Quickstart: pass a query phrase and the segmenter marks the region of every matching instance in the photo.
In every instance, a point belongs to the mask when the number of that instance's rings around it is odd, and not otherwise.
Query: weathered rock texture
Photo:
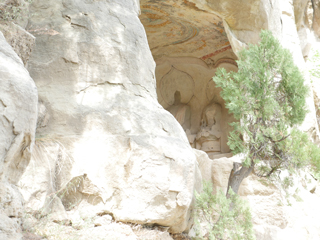
[[[27,166],[30,160],[32,147],[34,143],[37,114],[37,90],[33,81],[24,67],[22,61],[6,41],[2,33],[0,31],[0,239],[21,239],[21,236],[18,232],[20,228],[20,219],[23,214],[23,199],[16,185]]]
[[[2,0],[0,3],[0,21],[1,23],[10,22],[14,22],[19,25],[24,29],[26,26],[28,22],[29,12],[29,4],[33,1],[27,0]],[[14,29],[12,29],[13,31],[14,33]]]
[[[284,45],[292,51],[294,55],[297,54],[296,61],[300,61],[301,50],[299,53],[300,43],[296,30],[301,28],[304,22],[304,15],[308,0],[298,0],[278,1],[274,0],[270,1],[262,0],[251,0],[242,2],[231,0],[223,1],[225,0],[210,0],[202,1],[194,0],[195,5],[208,11],[208,8],[224,20],[223,25],[228,36],[228,38],[235,53],[245,46],[250,43],[254,44],[258,43],[261,29],[267,29],[273,32],[273,34],[283,41]],[[293,48],[297,46],[299,48]]]
[[[318,0],[310,0],[310,1],[307,14],[308,14],[309,23],[311,27],[314,31],[315,36],[318,38],[320,37],[320,1]]]
[[[138,18],[139,7],[135,1],[123,0],[119,1],[69,0],[58,1],[54,0],[45,1],[35,0],[30,8],[33,15],[29,21],[28,30],[36,36],[36,46],[28,63],[28,68],[38,87],[40,101],[36,149],[28,169],[20,182],[24,189],[23,193],[31,209],[37,210],[43,206],[42,213],[50,203],[60,212],[61,201],[65,210],[79,209],[90,215],[110,213],[118,221],[169,226],[171,232],[181,232],[188,229],[192,222],[190,212],[196,178],[201,178],[197,171],[196,157],[181,126],[176,122],[173,116],[162,108],[157,101],[155,76],[154,72],[155,66],[147,41],[144,29]],[[34,186],[34,181],[40,181],[42,185]],[[56,195],[60,199],[53,204]]]
[[[82,219],[81,225],[73,226],[50,221],[45,219],[39,220],[28,218],[29,222],[34,222],[26,227],[32,228],[35,233],[39,234],[37,239],[37,235],[25,235],[27,240],[37,240],[44,239],[39,236],[46,236],[46,239],[69,239],[86,240],[90,239],[101,240],[142,240],[146,239],[155,240],[174,240],[166,230],[166,228],[156,227],[151,228],[135,224],[126,224],[109,220],[105,221],[100,220],[110,215],[105,215],[103,216],[96,216],[96,219]]]
[[[167,0],[161,1],[145,0],[141,0],[141,14],[139,17],[146,30],[151,51],[156,61],[162,57],[190,57],[199,58],[210,66],[215,64],[219,60],[223,58],[229,58],[233,59],[236,57],[231,48],[229,40],[224,29],[223,22],[221,18],[215,14],[207,7],[209,10],[199,8],[192,1],[184,0]]]
[[[26,31],[21,27],[17,25],[12,22],[4,21],[6,22],[0,22],[0,30],[3,34],[6,40],[11,46],[21,59],[23,61],[24,65],[26,65],[30,56],[33,47],[35,42],[35,37]]]

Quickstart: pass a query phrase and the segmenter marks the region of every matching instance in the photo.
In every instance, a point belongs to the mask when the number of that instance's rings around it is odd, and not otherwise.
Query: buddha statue
[[[220,105],[216,103],[212,103],[205,108],[202,115],[200,131],[196,135],[196,148],[200,150],[204,151],[208,154],[211,159],[213,156],[221,153],[221,129],[220,124],[221,120],[222,110]]]
[[[174,104],[167,109],[176,119],[178,121],[185,131],[188,129],[190,129],[191,121],[191,113],[190,108],[187,104],[181,103],[181,95],[179,91],[176,91],[174,97]]]

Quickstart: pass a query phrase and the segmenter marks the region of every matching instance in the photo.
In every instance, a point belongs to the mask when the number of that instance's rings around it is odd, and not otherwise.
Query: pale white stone
[[[201,150],[193,149],[193,150],[196,155],[198,163],[199,168],[201,173],[202,179],[204,181],[208,182],[212,182],[212,167],[213,160],[209,158],[207,154]]]
[[[196,157],[183,130],[173,116],[163,109],[157,101],[155,85],[155,65],[149,48],[144,29],[138,18],[136,2],[127,0],[115,1],[91,1],[69,0],[62,2],[52,0],[46,1],[44,9],[43,1],[35,0],[32,10],[35,14],[31,17],[28,31],[36,36],[36,45],[27,66],[38,87],[41,104],[45,106],[38,129],[37,149],[34,153],[29,169],[22,178],[20,185],[25,186],[23,193],[27,201],[27,206],[34,210],[44,206],[46,197],[56,194],[60,197],[67,211],[77,206],[80,211],[96,214],[103,212],[112,213],[116,221],[139,223],[154,223],[170,227],[171,232],[181,232],[188,229],[192,221],[190,214],[192,201],[198,175]],[[31,179],[41,182],[36,186],[32,185]],[[39,192],[38,200],[34,197]]]
[[[0,31],[3,33],[6,40],[11,46],[17,54],[20,57],[24,64],[26,66],[32,50],[33,46],[35,42],[35,37],[31,34],[18,25],[12,22],[4,21],[0,23]]]
[[[2,33],[0,31],[0,219],[0,239],[21,239],[22,235],[19,233],[21,217],[23,217],[23,199],[16,185],[28,164],[30,160],[31,153],[34,142],[36,124],[37,110],[37,90],[33,81],[28,72],[24,67],[22,61],[6,41]]]
[[[109,215],[105,215],[103,216],[98,218],[94,221],[94,225],[97,226],[101,226],[109,224],[112,222],[112,217]]]

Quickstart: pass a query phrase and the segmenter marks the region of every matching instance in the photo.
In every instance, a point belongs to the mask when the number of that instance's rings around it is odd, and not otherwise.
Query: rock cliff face
[[[237,71],[237,52],[247,45],[258,43],[260,29],[270,29],[293,54],[296,63],[303,71],[310,47],[310,38],[312,29],[319,35],[319,3],[315,0],[251,0],[247,1],[227,0],[133,0],[102,1],[96,0],[34,0],[30,7],[31,15],[26,26],[28,33],[13,24],[0,24],[0,29],[5,35],[7,43],[0,32],[0,185],[0,239],[22,239],[18,231],[23,211],[49,221],[49,229],[61,223],[69,226],[72,232],[83,239],[88,239],[89,234],[84,231],[76,232],[86,219],[90,219],[91,235],[99,238],[105,236],[116,239],[140,239],[143,234],[134,233],[129,226],[110,225],[111,220],[153,226],[158,224],[173,233],[188,232],[192,225],[193,194],[195,190],[200,191],[202,179],[213,182],[215,191],[219,188],[225,189],[233,161],[240,161],[233,157],[226,143],[229,130],[228,123],[234,120],[227,110],[217,88],[211,79],[218,67],[223,67],[230,71]],[[319,236],[320,229],[314,224],[307,224],[295,219],[317,218],[307,205],[314,205],[319,198],[315,183],[302,189],[306,204],[295,202],[292,207],[277,206],[282,197],[277,187],[264,185],[253,177],[249,177],[238,192],[251,202],[257,239],[282,239],[289,234],[292,239],[311,239]],[[301,128],[318,139],[318,125],[314,106],[318,107],[318,94],[308,98],[310,113]],[[154,239],[170,239],[169,234],[160,232]],[[20,192],[17,183],[26,202],[24,211]],[[122,229],[116,237],[113,228]],[[37,42],[30,55],[35,36]],[[36,140],[32,151],[36,128]]]
[[[173,116],[162,108],[157,101],[155,73],[155,64],[149,49],[144,29],[138,18],[139,6],[133,1],[90,1],[70,0],[58,1],[54,0],[44,2],[39,0],[32,3],[31,10],[34,14],[29,21],[28,29],[36,38],[36,46],[28,63],[28,68],[38,88],[40,103],[36,147],[36,151],[28,170],[20,182],[21,186],[26,185],[22,192],[30,204],[28,206],[36,210],[53,201],[48,196],[59,196],[65,210],[71,210],[76,207],[93,215],[111,214],[118,221],[168,226],[172,232],[181,232],[188,229],[191,223],[190,208],[195,188],[195,179],[199,177],[196,162],[196,158],[180,125],[175,121]],[[29,184],[35,181],[43,182],[38,175],[49,178],[42,188]],[[49,154],[50,158],[48,163],[43,158]],[[41,162],[48,165],[41,168]]]
[[[21,176],[25,170],[30,160],[32,148],[34,143],[37,113],[37,89],[27,70],[25,69],[22,61],[7,42],[2,33],[0,31],[0,134],[0,228],[0,239],[20,239],[22,235],[19,233],[21,221],[23,214],[23,199],[18,189],[17,184]]]

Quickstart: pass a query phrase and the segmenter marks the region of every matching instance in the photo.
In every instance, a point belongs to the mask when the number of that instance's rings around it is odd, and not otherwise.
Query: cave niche
[[[220,95],[221,89],[217,88],[212,78],[219,67],[223,67],[228,71],[237,71],[236,56],[232,50],[223,26],[222,19],[213,13],[200,9],[194,4],[184,0],[173,1],[169,0],[156,1],[152,0],[142,0],[140,20],[145,27],[150,48],[156,63],[157,94],[159,103],[174,116],[184,129],[192,147],[206,152],[211,159],[231,156],[227,141],[228,135],[231,129],[229,123],[234,121],[233,115],[229,114],[224,102]]]

